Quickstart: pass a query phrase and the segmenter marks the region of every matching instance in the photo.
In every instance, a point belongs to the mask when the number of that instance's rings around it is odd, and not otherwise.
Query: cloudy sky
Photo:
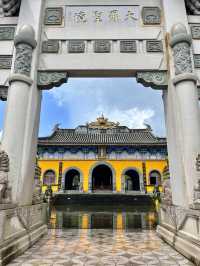
[[[123,125],[133,128],[141,128],[145,127],[145,123],[150,124],[157,135],[161,136],[165,136],[164,116],[163,111],[162,95],[160,91],[156,91],[149,88],[145,88],[139,84],[132,78],[108,78],[104,79],[90,78],[75,79],[70,78],[67,84],[49,91],[43,92],[42,110],[41,114],[40,131],[40,136],[50,135],[55,124],[60,123],[60,127],[65,128],[73,128],[79,125],[96,119],[102,113],[111,120],[120,122]],[[0,117],[0,130],[3,126],[3,114],[5,111],[5,103],[0,102],[0,111],[2,115]]]

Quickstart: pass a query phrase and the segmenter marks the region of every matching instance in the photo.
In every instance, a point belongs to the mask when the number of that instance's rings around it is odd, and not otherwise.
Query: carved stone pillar
[[[7,109],[6,114],[3,134],[2,143],[2,149],[6,151],[10,159],[10,165],[9,180],[12,187],[12,197],[14,202],[20,203],[31,203],[32,197],[33,180],[22,174],[28,158],[28,154],[26,153],[27,159],[23,160],[26,142],[26,130],[27,114],[29,103],[29,98],[30,88],[33,82],[30,76],[31,71],[32,57],[33,51],[36,46],[35,35],[33,28],[29,25],[24,25],[19,30],[14,40],[16,51],[13,74],[11,75],[9,80],[10,84],[8,95]]]
[[[180,144],[180,151],[183,170],[183,176],[178,176],[181,186],[185,186],[185,190],[184,201],[181,205],[186,207],[193,203],[193,189],[197,182],[196,162],[196,158],[199,152],[200,148],[200,123],[197,86],[197,78],[193,70],[193,66],[191,52],[191,43],[192,43],[190,35],[187,32],[186,27],[182,24],[178,23],[173,26],[171,32],[171,40],[170,45],[172,49],[173,54],[174,70],[174,77],[172,81],[174,85],[175,95],[176,99],[177,112],[177,116],[179,121],[178,136],[178,140]],[[177,190],[178,193],[178,187]]]

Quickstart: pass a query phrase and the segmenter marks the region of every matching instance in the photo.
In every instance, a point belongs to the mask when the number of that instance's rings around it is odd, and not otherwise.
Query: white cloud
[[[105,107],[101,106],[98,106],[96,110],[93,110],[93,113],[89,113],[85,115],[88,117],[88,121],[92,121],[96,120],[96,117],[101,115],[103,113],[105,117],[110,118],[108,119],[115,122],[119,122],[122,125],[124,125],[130,128],[146,128],[145,124],[147,123],[151,124],[151,121],[155,114],[155,112],[151,109],[143,109],[143,110],[136,107],[131,109],[124,110],[109,108],[109,110],[105,110]]]
[[[52,113],[50,110],[46,117],[50,117],[51,121],[51,127],[57,123],[61,123],[61,126],[65,128],[73,128],[79,125],[84,124],[87,122],[94,121],[102,112],[110,120],[120,122],[121,125],[125,125],[131,128],[144,128],[146,123],[151,125],[155,132],[160,135],[164,135],[164,125],[162,101],[161,93],[150,88],[145,88],[134,80],[130,78],[128,79],[111,78],[103,79],[92,78],[90,79],[69,79],[67,84],[49,91],[49,102],[54,105]],[[46,122],[43,131],[45,131],[47,127]],[[58,118],[56,115],[58,113]]]

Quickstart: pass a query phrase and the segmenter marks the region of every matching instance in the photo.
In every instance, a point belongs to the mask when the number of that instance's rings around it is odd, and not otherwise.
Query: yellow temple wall
[[[94,166],[98,163],[105,163],[109,164],[114,169],[116,178],[116,191],[119,192],[121,191],[121,180],[123,172],[127,169],[130,168],[137,170],[140,175],[143,175],[142,163],[145,162],[146,168],[147,192],[153,192],[154,187],[149,185],[149,175],[152,170],[158,170],[162,176],[164,168],[167,164],[167,160],[148,160],[144,161],[138,160],[107,160],[103,161],[97,160],[68,160],[70,161],[62,160],[56,160],[50,159],[52,160],[39,160],[39,165],[42,171],[41,178],[41,182],[45,172],[48,170],[54,170],[56,174],[56,184],[51,186],[54,193],[58,191],[59,164],[61,162],[63,163],[62,174],[67,173],[67,169],[74,168],[78,168],[83,176],[83,191],[88,193],[88,183],[90,172]],[[45,190],[47,186],[43,186],[43,193]]]

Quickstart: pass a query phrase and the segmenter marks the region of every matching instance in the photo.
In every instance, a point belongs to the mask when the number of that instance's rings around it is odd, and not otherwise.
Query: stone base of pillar
[[[177,206],[170,206],[164,205],[166,206],[162,206],[160,214],[160,225],[158,225],[157,230],[158,235],[166,242],[190,260],[196,265],[200,265],[200,234],[199,230],[200,226],[200,212],[196,210],[189,209],[185,209]]]
[[[0,210],[0,266],[6,265],[9,262],[24,252],[43,236],[47,233],[46,216],[46,212],[47,208],[46,204],[40,203],[42,204],[30,205],[32,206],[15,207],[7,209]]]

